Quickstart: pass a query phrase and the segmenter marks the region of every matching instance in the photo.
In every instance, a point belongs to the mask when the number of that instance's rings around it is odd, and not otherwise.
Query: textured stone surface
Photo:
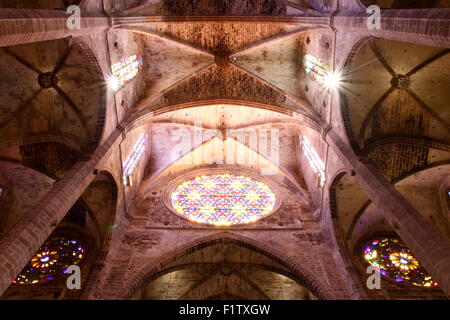
[[[383,9],[381,30],[367,30],[364,1],[348,0],[189,1],[179,0],[144,1],[83,0],[82,30],[68,30],[63,9],[76,1],[48,0],[34,1],[0,0],[0,235],[0,291],[4,299],[212,299],[443,299],[450,291],[450,222],[448,192],[450,138],[448,103],[449,97],[450,14],[446,0],[429,2],[377,1]],[[194,224],[175,215],[164,205],[167,187],[180,176],[219,169],[227,149],[234,156],[243,151],[257,160],[250,164],[231,164],[226,168],[259,175],[263,167],[277,168],[269,178],[284,199],[278,212],[252,225],[222,228]],[[438,289],[424,290],[383,281],[381,290],[370,291],[365,288],[366,273],[359,249],[361,240],[378,233],[397,233],[441,285]],[[59,282],[49,286],[21,287],[9,285],[42,243],[55,233],[85,239],[89,245],[88,258],[83,265],[83,291],[69,291]],[[280,138],[279,163],[251,146],[249,139],[239,143],[227,134],[230,129],[277,130]],[[345,72],[340,92],[325,89],[313,74],[306,75],[302,59],[307,53],[328,64],[330,70]],[[143,61],[137,76],[117,92],[107,88],[111,65],[135,54]],[[123,166],[141,135],[147,134],[146,150],[133,172],[130,186],[123,185]],[[326,180],[323,187],[300,145],[304,134],[326,166]],[[191,138],[183,142],[186,152],[172,156],[180,140],[173,136],[182,128]],[[212,140],[194,138],[196,122],[202,122],[201,134],[213,129],[218,135]],[[187,164],[186,159],[200,157],[201,161]],[[400,8],[429,8],[417,11]]]

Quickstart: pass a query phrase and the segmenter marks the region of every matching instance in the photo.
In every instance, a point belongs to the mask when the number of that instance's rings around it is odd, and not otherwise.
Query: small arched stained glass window
[[[250,223],[255,222],[267,216],[273,212],[276,201],[276,197],[273,191],[264,183],[248,177],[238,175],[224,174],[215,174],[213,175],[204,175],[190,179],[180,184],[171,194],[171,204],[177,213],[181,216],[191,221],[206,224],[220,226],[226,226]]]
[[[112,75],[108,82],[111,88],[115,90],[120,88],[130,81],[135,78],[137,74],[138,74],[142,64],[142,59],[136,55],[132,55],[127,58],[120,61],[120,62],[116,63],[111,66]]]
[[[147,136],[145,133],[140,136],[138,140],[135,144],[130,154],[126,160],[123,166],[123,181],[126,186],[131,186],[131,180],[130,178],[145,152],[147,143]]]
[[[55,238],[45,242],[35,254],[27,265],[13,282],[13,284],[23,285],[44,283],[62,278],[66,274],[68,266],[75,265],[79,265],[85,256],[85,247],[80,241],[76,240],[59,238]]]
[[[379,237],[381,238],[376,238],[365,244],[363,249],[364,259],[370,264],[377,268],[382,275],[387,278],[395,281],[399,283],[410,284],[420,287],[436,287],[438,284],[432,278],[423,268],[417,259],[401,240],[395,238]]]

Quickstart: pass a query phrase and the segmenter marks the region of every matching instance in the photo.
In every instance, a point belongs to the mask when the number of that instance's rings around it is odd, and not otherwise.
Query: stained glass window
[[[304,56],[303,63],[304,70],[307,75],[313,80],[317,82],[327,89],[333,89],[339,87],[342,81],[342,74],[331,71],[329,65],[325,62],[319,59],[314,56],[308,54]]]
[[[84,258],[85,254],[85,248],[83,244],[77,240],[59,238],[55,238],[45,242],[35,254],[27,265],[13,282],[15,284],[23,285],[44,283],[64,277],[68,267],[72,265],[79,265]]]
[[[314,56],[308,54],[304,56],[303,63],[305,73],[309,75],[314,79],[322,83],[329,72],[329,66],[327,63],[322,61]]]
[[[255,222],[267,216],[273,211],[276,201],[276,197],[272,190],[265,184],[249,177],[227,174],[215,174],[195,177],[184,182],[175,189],[171,195],[171,204],[178,214],[187,219],[194,222],[219,226],[225,226],[250,223]]]
[[[364,247],[364,257],[367,262],[377,268],[384,277],[388,278],[400,283],[410,284],[421,287],[434,287],[438,285],[431,277],[421,266],[419,262],[411,252],[399,239],[382,237],[374,239],[366,244]]]
[[[146,134],[142,134],[134,146],[132,151],[131,153],[125,162],[123,166],[123,180],[125,185],[129,185],[128,181],[128,177],[130,177],[145,151],[147,139],[146,138]]]
[[[319,182],[320,186],[324,185],[326,180],[325,171],[325,165],[323,161],[322,161],[317,153],[312,146],[308,139],[304,136],[303,137],[302,143],[303,151],[305,156],[308,160],[310,166],[316,174],[318,174],[319,178]]]
[[[109,82],[113,89],[117,89],[123,86],[123,85],[131,80],[138,74],[140,66],[142,65],[142,59],[139,59],[137,55],[133,55],[119,62],[112,65],[111,68],[112,73],[112,77]]]

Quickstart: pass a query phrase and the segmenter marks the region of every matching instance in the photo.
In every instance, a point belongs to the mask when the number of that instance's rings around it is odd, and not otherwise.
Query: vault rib
[[[290,37],[291,36],[296,35],[303,32],[312,30],[317,29],[321,29],[321,27],[300,27],[302,28],[298,29],[288,32],[283,33],[264,39],[258,41],[250,44],[241,49],[239,49],[234,52],[229,56],[233,57],[238,55],[242,55],[260,47],[261,47],[275,41]]]
[[[36,92],[19,107],[9,118],[1,123],[0,124],[0,130],[4,128],[7,124],[20,114],[26,107],[30,105],[30,104],[43,89],[41,88],[39,88]]]
[[[397,74],[390,65],[384,57],[378,48],[373,40],[372,40],[370,41],[369,42],[370,46],[375,55],[382,64],[386,69],[392,76],[392,77],[396,77],[397,75]]]
[[[450,49],[445,49],[432,57],[426,60],[414,68],[405,75],[407,77],[409,77],[413,75],[430,64],[436,61],[442,57],[446,55],[450,52]]]
[[[294,101],[302,108],[311,115],[314,120],[320,119],[321,117],[314,109],[310,103],[304,99],[293,96],[287,93],[283,90],[264,79],[260,77],[248,70],[232,62],[231,61],[230,65],[255,79],[263,85],[267,86],[274,90],[278,93],[285,97]]]
[[[69,56],[71,52],[70,40],[67,41],[68,45],[64,54],[55,66],[52,72],[52,73],[56,75],[60,70],[61,68],[64,64]]]
[[[432,108],[428,106],[428,104],[423,101],[414,91],[410,89],[406,89],[406,91],[412,98],[416,100],[419,105],[428,113],[433,117],[449,131],[450,131],[450,124],[439,116]]]
[[[119,29],[133,31],[131,32],[142,34],[151,37],[157,38],[168,42],[173,43],[186,49],[193,52],[198,53],[212,57],[214,57],[215,56],[211,53],[186,42],[176,39],[167,35],[160,34],[156,32],[153,32],[148,30],[144,30],[137,26],[127,26],[118,28]]]
[[[193,78],[207,71],[216,65],[215,64],[214,62],[205,66],[198,70],[194,73],[183,78],[172,84],[172,85],[161,91],[157,94],[151,97],[144,98],[141,102],[138,103],[134,109],[136,110],[140,110],[146,107],[146,105],[151,104],[151,103],[177,87],[183,84]]]
[[[6,48],[3,48],[6,53],[11,56],[17,61],[29,69],[39,74],[43,73],[37,68],[32,65],[16,54]]]
[[[360,132],[358,137],[359,143],[363,142],[367,127],[370,122],[373,115],[378,109],[385,100],[395,91],[395,87],[391,86],[376,102],[367,115],[364,119],[361,126]]]
[[[61,96],[64,98],[71,108],[75,113],[80,121],[84,129],[86,130],[86,135],[90,141],[91,137],[87,124],[81,111],[73,101],[58,85],[54,85],[52,88]]]

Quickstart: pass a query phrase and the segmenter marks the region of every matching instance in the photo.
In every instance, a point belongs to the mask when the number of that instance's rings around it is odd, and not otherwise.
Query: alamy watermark
[[[368,7],[366,12],[371,15],[367,18],[367,28],[370,30],[379,29],[377,30],[381,29],[381,8],[376,5],[372,5]]]
[[[80,290],[81,288],[81,268],[77,265],[72,265],[67,268],[67,269],[66,273],[71,275],[67,278],[66,283],[66,285],[69,290],[73,290],[75,289]]]
[[[372,290],[377,289],[377,290],[381,289],[381,274],[378,268],[374,267],[372,265],[367,267],[366,272],[368,274],[370,274],[366,282],[366,285],[369,290]]]
[[[81,28],[81,11],[80,7],[75,5],[72,5],[67,8],[67,13],[70,15],[67,20],[66,23],[67,28],[71,30],[80,30]]]

